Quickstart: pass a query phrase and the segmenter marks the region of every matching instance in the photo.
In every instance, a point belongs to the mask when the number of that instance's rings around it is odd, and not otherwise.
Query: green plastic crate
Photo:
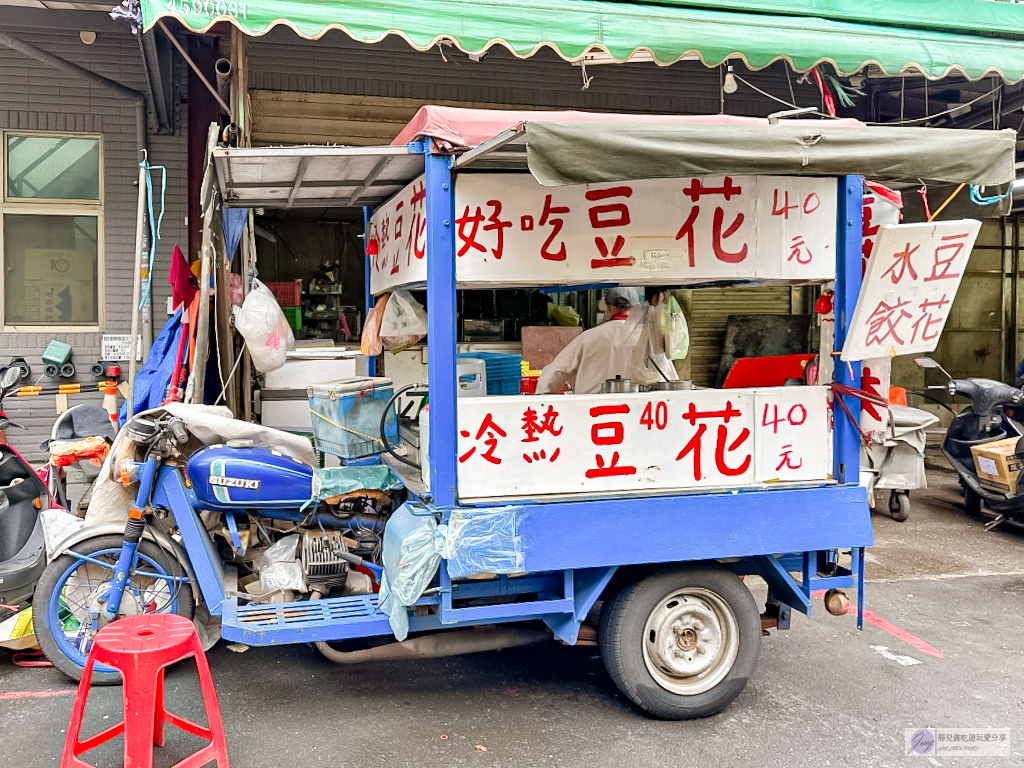
[[[282,311],[285,315],[292,330],[295,331],[301,330],[302,326],[302,307],[281,307]]]

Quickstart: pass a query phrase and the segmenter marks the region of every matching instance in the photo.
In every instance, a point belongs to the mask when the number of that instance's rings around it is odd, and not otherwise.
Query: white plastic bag
[[[640,325],[638,341],[633,351],[625,377],[635,384],[648,385],[667,380],[673,381],[678,379],[675,368],[664,352],[664,343],[657,314],[646,301],[631,308],[626,323]]]
[[[241,307],[234,310],[235,327],[245,340],[254,365],[260,372],[268,372],[281,368],[285,363],[288,350],[293,347],[295,342],[292,330],[271,291],[260,281],[254,279],[252,289],[245,299]]]
[[[263,553],[255,558],[254,564],[259,574],[261,591],[265,594],[281,589],[305,592],[305,587],[301,565],[296,557],[300,538],[299,534],[292,534],[277,541]]]
[[[423,307],[405,289],[396,289],[391,295],[383,312],[381,320],[380,336],[384,349],[395,351],[403,349],[414,344],[427,334],[427,314]]]

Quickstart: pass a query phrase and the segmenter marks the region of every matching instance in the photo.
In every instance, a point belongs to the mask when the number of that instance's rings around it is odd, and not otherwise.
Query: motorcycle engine
[[[349,564],[339,553],[345,554],[349,551],[341,531],[333,530],[305,530],[302,537],[300,557],[300,561],[304,580],[310,591],[316,591],[326,595],[333,589],[340,589],[344,587],[348,576]]]

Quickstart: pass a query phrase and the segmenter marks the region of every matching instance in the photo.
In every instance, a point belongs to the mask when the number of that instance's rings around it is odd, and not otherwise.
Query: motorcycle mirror
[[[954,378],[935,360],[928,357],[921,357],[917,358],[912,358],[915,364],[922,368],[931,369],[938,369],[950,379]]]
[[[2,374],[0,374],[0,389],[6,391],[19,383],[21,376],[21,369],[16,366],[10,366],[3,370]]]

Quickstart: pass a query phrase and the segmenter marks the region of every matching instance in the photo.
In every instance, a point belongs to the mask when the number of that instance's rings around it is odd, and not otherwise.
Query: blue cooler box
[[[344,459],[353,459],[381,453],[384,449],[380,431],[381,416],[394,391],[391,378],[381,377],[368,378],[362,377],[309,386],[307,392],[315,445],[318,451],[334,455]],[[390,444],[398,443],[398,424],[393,407],[387,415],[384,432]]]

